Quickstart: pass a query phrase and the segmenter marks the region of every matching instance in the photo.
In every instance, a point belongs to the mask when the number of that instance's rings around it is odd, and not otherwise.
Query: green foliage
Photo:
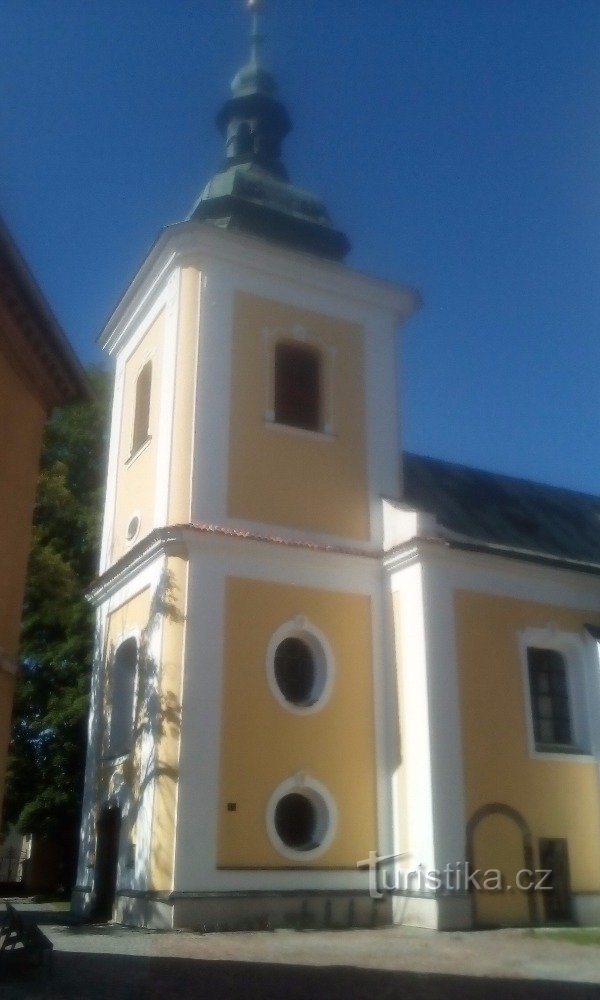
[[[105,465],[105,446],[110,380],[106,373],[94,369],[88,372],[94,400],[56,410],[46,428],[35,506],[32,542],[24,607],[20,655],[20,676],[16,691],[4,813],[5,823],[15,823],[22,832],[33,832],[70,846],[78,827],[85,759],[89,681],[94,637],[94,615],[84,593],[96,573]]]
[[[584,945],[600,946],[600,928],[596,927],[564,927],[562,928],[535,928],[532,932],[533,936],[541,939],[565,941],[573,944]]]

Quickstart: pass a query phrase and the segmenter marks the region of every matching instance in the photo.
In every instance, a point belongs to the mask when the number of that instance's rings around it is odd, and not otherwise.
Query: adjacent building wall
[[[47,413],[38,398],[17,375],[4,356],[0,353],[0,566],[3,570],[0,574],[0,805],[3,797],[7,749],[8,747],[22,604],[31,534],[31,524],[43,427]]]
[[[38,398],[17,375],[4,356],[0,353],[0,512],[0,566],[10,567],[10,572],[0,572],[0,655],[14,660],[17,651],[21,608],[31,532],[31,520],[37,480],[37,471],[46,412]]]

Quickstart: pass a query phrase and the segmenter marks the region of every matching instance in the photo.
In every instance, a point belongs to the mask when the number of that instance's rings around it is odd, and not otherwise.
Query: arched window
[[[112,757],[122,756],[129,753],[132,743],[134,701],[138,648],[135,638],[129,638],[118,646],[111,665],[110,688],[110,727],[108,745],[108,754]]]
[[[275,401],[274,412],[275,422],[295,427],[316,431],[321,430],[321,355],[314,347],[301,343],[280,340],[275,347]]]
[[[142,446],[149,436],[150,403],[152,376],[152,364],[149,360],[141,370],[138,376],[136,385],[134,419],[132,443],[132,455]]]

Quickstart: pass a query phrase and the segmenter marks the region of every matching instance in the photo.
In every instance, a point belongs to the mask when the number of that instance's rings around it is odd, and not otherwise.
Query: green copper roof
[[[225,157],[218,170],[205,186],[187,218],[211,221],[220,227],[254,234],[292,248],[341,261],[351,246],[344,234],[334,228],[323,202],[314,195],[292,184],[280,159],[282,142],[292,127],[286,108],[276,97],[277,87],[274,77],[262,64],[259,53],[258,8],[254,7],[251,59],[234,76],[231,86],[232,95],[221,108],[215,121],[225,140]]]
[[[240,69],[233,78],[231,85],[231,90],[234,97],[240,97],[252,94],[262,94],[273,98],[277,92],[277,86],[274,76],[263,66],[257,62],[251,61]]]
[[[531,559],[553,560],[566,565],[575,562],[600,568],[600,497],[560,488],[408,453],[404,457],[404,502],[415,508],[435,515],[437,523],[447,531],[446,537],[451,546],[481,550]]]

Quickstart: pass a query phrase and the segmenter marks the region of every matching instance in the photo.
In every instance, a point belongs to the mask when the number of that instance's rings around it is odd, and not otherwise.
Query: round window
[[[293,791],[280,799],[275,808],[274,823],[276,831],[281,840],[286,846],[299,851],[304,851],[313,849],[319,845],[316,839],[317,829],[317,811],[312,801],[304,795]]]
[[[128,524],[126,532],[126,538],[128,542],[132,542],[136,538],[139,531],[140,525],[140,518],[137,514],[132,516]]]
[[[308,706],[315,703],[315,689],[316,669],[315,658],[308,644],[302,638],[290,637],[283,640],[278,646],[275,652],[274,665],[275,679],[280,690],[286,700],[297,706]]]
[[[331,692],[333,681],[333,658],[325,636],[305,619],[299,617],[292,621],[285,623],[271,637],[267,651],[267,678],[272,693],[282,706],[291,711],[300,713],[316,711],[323,707]]]
[[[292,860],[309,860],[322,854],[329,846],[334,836],[337,825],[337,808],[330,794],[320,783],[305,775],[288,778],[273,793],[268,803],[266,816],[267,830],[272,843],[276,850],[285,857]]]

